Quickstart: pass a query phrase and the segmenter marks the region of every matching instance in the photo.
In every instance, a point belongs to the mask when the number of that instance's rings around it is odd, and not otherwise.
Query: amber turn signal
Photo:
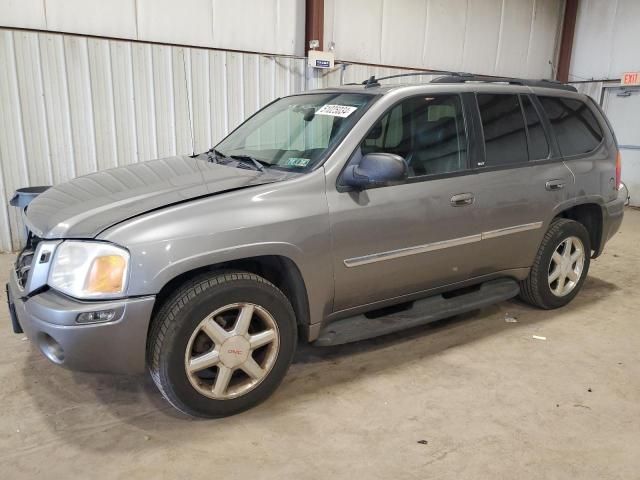
[[[115,255],[108,255],[95,258],[92,264],[85,287],[85,291],[95,293],[122,293],[124,285],[124,279],[126,268],[126,261],[123,257]]]

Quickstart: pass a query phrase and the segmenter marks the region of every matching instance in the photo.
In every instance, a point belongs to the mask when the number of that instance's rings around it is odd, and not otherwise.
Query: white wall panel
[[[226,101],[227,107],[228,130],[230,131],[236,128],[241,122],[244,117],[245,105],[243,94],[243,83],[244,77],[243,66],[243,54],[234,52],[227,52],[226,57],[227,87],[226,91],[227,95]]]
[[[260,78],[259,91],[260,107],[264,106],[276,97],[275,80],[276,62],[275,57],[259,56],[259,72]]]
[[[133,43],[132,48],[132,61],[134,97],[134,102],[137,138],[136,139],[138,159],[150,159],[158,157],[156,130],[155,95],[152,54],[152,48],[150,44]]]
[[[212,144],[211,139],[211,102],[210,79],[209,51],[201,49],[193,49],[191,53],[191,98],[194,132],[195,151],[198,152],[204,151],[210,148]]]
[[[463,66],[465,71],[490,74],[495,72],[496,63],[502,18],[502,10],[503,0],[485,0],[481,1],[470,1],[468,5],[465,42],[463,57]]]
[[[556,45],[559,45],[560,33],[558,26],[558,19],[562,14],[562,3],[557,0],[534,0],[534,15],[531,27],[531,33],[528,51],[526,77],[542,76],[548,78],[554,78],[554,71],[551,66],[550,61],[553,63],[554,58],[548,54],[555,51]]]
[[[438,68],[449,70],[462,70],[463,52],[466,28],[467,0],[428,0],[427,5],[427,18],[422,60],[422,65],[434,65]],[[404,64],[392,63],[396,65],[406,66]],[[458,12],[454,16],[449,12]],[[396,34],[402,31],[398,30]]]
[[[137,0],[138,17],[138,39],[151,41],[192,45],[209,46],[213,45],[213,30],[212,26],[213,14],[213,7],[212,0]]]
[[[172,53],[171,49],[158,45],[153,45],[152,50],[153,54],[152,58],[153,66],[153,87],[155,104],[156,120],[155,119],[156,129],[157,153],[159,158],[170,156],[176,153],[175,143],[176,139],[174,122],[173,73]]]
[[[638,48],[640,44],[640,31],[638,24],[640,17],[640,0],[582,0],[579,4],[573,52],[570,70],[570,80],[603,79],[619,79],[624,71],[640,71],[640,54]]]
[[[609,77],[610,56],[613,44],[612,38],[618,0],[583,0],[579,3],[569,76],[569,80],[584,80],[594,78],[603,79]]]
[[[55,31],[80,33],[91,35],[134,39],[137,35],[136,30],[136,0],[45,0],[46,11],[46,27],[39,28]]]
[[[347,1],[325,0],[325,4],[333,4],[328,10],[333,13],[333,18],[330,23],[332,27],[332,32],[325,32],[325,44],[334,40],[336,47],[336,54],[339,59],[378,64],[382,63],[381,53],[382,47],[382,29],[384,22],[391,21],[393,25],[397,25],[397,19],[390,17],[397,11],[393,10],[387,10],[388,18],[383,18],[383,6],[384,0],[351,0]],[[401,17],[406,16],[406,10],[402,9]]]
[[[348,1],[325,0],[325,49],[334,41],[336,56],[339,60],[417,68],[457,70],[486,74],[551,77],[550,61],[555,61],[557,40],[564,4],[564,0],[352,0]]]
[[[44,0],[0,0],[0,25],[21,28],[46,29],[46,22]]]
[[[305,51],[304,42],[304,2],[300,0],[233,0],[213,0],[213,45],[219,48],[241,50],[302,55]]]
[[[626,71],[640,71],[640,0],[618,0],[616,11],[616,21],[612,37],[611,62],[609,69],[609,77],[614,78],[620,78],[622,73]]]
[[[260,78],[259,73],[259,57],[255,55],[243,55],[243,78],[241,84],[243,85],[244,93],[244,107],[243,118],[246,118],[259,109],[260,100],[259,95]]]
[[[14,37],[14,50],[17,74],[19,96],[28,175],[29,181],[32,185],[45,185],[52,183],[52,172],[49,153],[49,138],[46,120],[46,104],[42,101],[44,96],[38,36],[28,32],[15,32]]]
[[[112,75],[115,130],[118,166],[137,162],[136,118],[135,114],[131,43],[127,42],[116,41],[110,43]]]
[[[305,2],[300,0],[70,0],[0,0],[0,27],[15,27],[155,42],[289,55],[301,55],[305,52],[304,43]]]
[[[427,18],[427,3],[423,0],[399,0],[392,2],[383,2],[383,25],[381,43],[381,63],[399,65],[413,65],[417,63],[422,63],[424,38]],[[401,13],[411,10],[412,16],[406,16]],[[402,31],[402,35],[397,34]]]
[[[526,76],[527,72],[527,58],[529,51],[531,36],[531,26],[533,15],[533,0],[511,0],[503,2],[502,20],[500,30],[497,59],[494,72],[511,76]]]
[[[0,225],[2,229],[0,233],[0,251],[10,250],[12,245],[9,231],[6,227],[7,221],[14,240],[23,226],[20,215],[15,208],[7,209],[7,201],[18,187],[29,185],[24,144],[20,98],[18,92],[18,82],[15,59],[13,32],[0,30],[0,64],[4,67],[0,69],[0,98],[1,102],[0,115],[0,164],[3,180],[3,195],[0,199]]]
[[[8,206],[8,200],[17,188],[42,184],[54,184],[98,170],[161,157],[192,152],[191,122],[197,151],[204,151],[221,139],[247,117],[277,96],[287,95],[305,89],[306,61],[302,59],[84,37],[79,36],[0,29],[0,124],[0,252],[19,248],[23,225],[18,210]],[[322,77],[317,86],[340,83],[340,73],[336,71]]]
[[[210,117],[211,121],[212,143],[219,139],[223,138],[229,131],[228,105],[227,97],[228,84],[227,63],[227,52],[221,51],[209,51],[209,71],[210,93],[211,108]]]
[[[46,121],[49,144],[49,151],[51,162],[53,183],[59,183],[75,177],[75,169],[70,116],[68,90],[64,52],[63,38],[59,35],[47,34],[40,34],[39,39],[42,67],[42,78],[48,80],[43,85],[44,106],[46,114]]]
[[[190,49],[177,47],[172,49],[172,57],[173,65],[172,69],[173,81],[174,119],[176,142],[176,152],[192,154],[194,152],[192,130],[191,106],[190,102],[191,96],[191,68]]]
[[[114,93],[112,79],[112,71],[110,49],[110,44],[108,40],[88,38],[89,69],[91,92],[91,99],[93,106],[93,111],[95,134],[96,161],[98,170],[117,167],[117,153],[114,102]]]
[[[75,172],[77,176],[83,175],[97,170],[95,131],[89,67],[89,55],[87,39],[82,37],[72,36],[63,36],[64,49],[63,53],[66,66],[66,77],[69,94],[69,110],[71,125],[72,144],[74,155]]]

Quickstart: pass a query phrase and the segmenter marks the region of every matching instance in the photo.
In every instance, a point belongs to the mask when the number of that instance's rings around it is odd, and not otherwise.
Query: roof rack
[[[518,85],[534,87],[552,88],[574,92],[578,92],[574,86],[565,84],[555,80],[542,79],[538,80],[480,75],[463,72],[439,71],[422,71],[388,76],[379,78],[373,76],[361,83],[367,88],[376,86],[380,86],[379,81],[394,78],[413,76],[436,75],[444,75],[433,80],[429,83],[457,83],[474,82],[497,83],[506,83],[514,85]]]
[[[431,81],[431,83],[453,83],[476,82],[499,83],[504,83],[534,87],[551,88],[559,89],[568,91],[577,92],[577,89],[573,86],[565,84],[556,80],[542,79],[537,80],[506,77],[499,77],[468,74],[457,74],[455,75],[450,75],[437,78]]]
[[[410,73],[392,75],[383,77],[377,78],[373,75],[368,79],[360,83],[367,88],[371,87],[380,86],[379,81],[384,80],[403,77],[414,76],[437,75],[445,75],[452,76],[469,75],[469,74],[457,72],[442,70],[427,70],[423,71],[418,71]]]

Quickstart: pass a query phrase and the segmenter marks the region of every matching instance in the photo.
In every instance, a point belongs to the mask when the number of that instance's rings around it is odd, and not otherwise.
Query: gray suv
[[[276,100],[251,117],[211,150],[195,156],[179,156],[102,171],[48,189],[25,209],[24,220],[30,232],[26,248],[19,254],[6,289],[15,332],[23,332],[54,363],[80,370],[132,373],[148,370],[167,401],[186,414],[210,417],[230,416],[264,401],[284,378],[299,340],[326,347],[386,334],[478,308],[519,295],[526,302],[544,309],[563,307],[579,293],[591,263],[621,224],[624,204],[615,136],[597,104],[571,87],[553,82],[447,75],[426,84],[384,86],[374,77],[362,84],[313,91]]]

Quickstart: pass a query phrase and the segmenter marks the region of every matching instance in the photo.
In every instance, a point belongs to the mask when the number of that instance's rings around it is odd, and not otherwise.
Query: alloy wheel
[[[566,296],[575,288],[579,281],[583,271],[585,260],[585,254],[584,246],[581,240],[577,236],[572,236],[561,241],[554,251],[551,258],[548,270],[548,280],[549,286],[553,294],[559,297]]]
[[[266,309],[251,303],[233,303],[218,309],[209,315],[200,322],[189,339],[185,354],[185,369],[190,383],[199,393],[213,399],[222,400],[236,398],[247,393],[257,387],[268,374],[275,363],[279,349],[279,334],[276,321]]]

